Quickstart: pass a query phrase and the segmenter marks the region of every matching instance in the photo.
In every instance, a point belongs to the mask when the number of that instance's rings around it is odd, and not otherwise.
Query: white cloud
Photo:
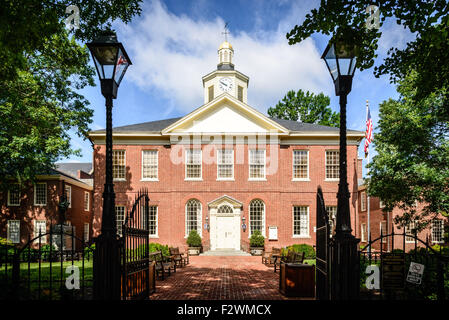
[[[158,0],[144,5],[142,16],[131,25],[121,25],[119,29],[121,39],[125,39],[127,50],[130,54],[133,63],[126,79],[135,83],[142,89],[157,93],[167,99],[170,105],[165,108],[186,113],[203,104],[202,76],[216,69],[218,47],[223,40],[221,33],[225,22],[220,17],[213,20],[195,20],[184,15],[178,16],[171,13]],[[252,33],[242,32],[231,35],[230,39],[235,51],[234,61],[236,69],[250,77],[250,83],[248,93],[248,103],[264,112],[284,96],[288,90],[297,89],[309,90],[317,93],[323,91],[327,94],[332,94],[332,89],[327,70],[312,39],[308,39],[297,45],[289,46],[285,37],[285,28],[286,24],[285,19],[276,31]],[[298,22],[292,21],[291,26]]]

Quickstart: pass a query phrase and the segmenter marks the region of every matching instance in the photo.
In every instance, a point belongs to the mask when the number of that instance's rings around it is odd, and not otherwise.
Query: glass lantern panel
[[[352,63],[350,67],[351,68],[350,73],[350,75],[353,75],[355,71],[356,65],[356,58],[353,58],[352,61]]]
[[[344,75],[350,75],[350,64],[352,59],[344,58],[339,58],[338,61],[340,69],[340,75],[346,76]]]
[[[117,53],[119,49],[117,46],[100,46],[93,48],[94,54],[94,55],[98,60],[100,64],[105,65],[114,65],[116,60],[117,54]]]
[[[334,48],[333,44],[329,49],[324,58],[331,74],[332,78],[335,81],[337,79],[338,75],[337,58],[335,54]]]
[[[129,65],[129,61],[127,61],[126,57],[120,49],[119,49],[117,61],[115,69],[114,80],[116,81],[117,85],[119,85]]]

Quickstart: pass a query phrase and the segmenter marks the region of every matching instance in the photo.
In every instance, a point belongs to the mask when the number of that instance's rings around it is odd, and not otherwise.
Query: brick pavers
[[[177,272],[164,280],[157,280],[156,285],[156,292],[149,297],[153,300],[248,300],[256,299],[265,300],[284,300],[288,299],[279,293],[279,272],[274,273],[272,267],[267,267],[261,263],[261,257],[253,256],[249,257],[245,256],[191,256],[189,265],[182,268],[177,268]]]

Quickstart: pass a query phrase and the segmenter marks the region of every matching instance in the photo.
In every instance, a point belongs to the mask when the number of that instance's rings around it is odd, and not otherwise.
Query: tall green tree
[[[89,66],[89,52],[83,43],[94,39],[101,30],[110,29],[113,20],[120,20],[126,23],[135,15],[140,13],[139,0],[124,0],[118,1],[94,0],[76,1],[46,0],[42,1],[28,0],[9,0],[1,2],[0,19],[0,82],[0,164],[0,187],[4,190],[13,179],[22,182],[34,179],[36,174],[42,173],[62,157],[80,153],[71,148],[69,132],[73,131],[81,137],[86,137],[93,113],[89,107],[89,103],[78,91],[86,86],[94,86],[95,69]],[[79,28],[67,30],[65,20],[70,14],[65,11],[69,5],[77,5],[80,15]]]
[[[441,120],[436,110],[440,109],[443,103],[444,92],[432,94],[418,104],[412,99],[416,92],[415,83],[416,71],[399,83],[398,90],[401,97],[397,100],[390,99],[380,104],[380,118],[378,126],[379,131],[373,140],[377,153],[370,165],[370,177],[368,183],[368,190],[370,194],[381,198],[385,204],[385,210],[389,211],[396,207],[403,209],[406,213],[397,219],[397,222],[403,225],[411,221],[418,220],[417,229],[422,229],[439,213],[448,216],[449,210],[449,122]],[[416,212],[415,201],[423,202],[425,206],[423,212]]]
[[[340,117],[339,112],[333,112],[329,106],[330,102],[330,98],[322,93],[316,95],[308,91],[305,93],[300,89],[296,93],[292,90],[288,91],[282,100],[278,102],[276,106],[268,108],[268,114],[272,117],[281,119],[305,122],[306,123],[313,123],[335,127],[339,127]]]
[[[366,22],[372,22],[370,15],[365,9],[374,2],[370,0],[344,0],[338,1],[322,0],[319,8],[311,11],[305,18],[301,25],[296,25],[286,36],[291,45],[300,42],[315,33],[320,32],[327,35],[333,35],[355,44],[358,48],[357,66],[362,70],[372,67],[377,56],[378,40],[381,36],[383,31],[382,26],[387,18],[395,19],[396,23],[416,34],[415,40],[411,41],[402,49],[391,47],[382,64],[374,68],[374,73],[377,77],[388,73],[392,82],[396,83],[407,76],[410,70],[415,70],[416,75],[413,79],[413,85],[416,89],[411,97],[417,102],[424,100],[436,92],[445,93],[441,97],[443,103],[437,111],[443,119],[449,120],[448,94],[449,78],[449,2],[445,0],[414,0],[404,1],[388,0],[378,1],[380,16],[380,28],[366,28]]]

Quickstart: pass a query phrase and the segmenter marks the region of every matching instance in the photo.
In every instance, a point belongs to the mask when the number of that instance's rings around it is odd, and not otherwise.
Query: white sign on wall
[[[270,226],[268,227],[269,233],[269,240],[277,240],[278,238],[278,230],[277,226]]]
[[[417,284],[421,284],[423,274],[424,270],[424,265],[419,263],[411,262],[406,281],[412,283]]]

